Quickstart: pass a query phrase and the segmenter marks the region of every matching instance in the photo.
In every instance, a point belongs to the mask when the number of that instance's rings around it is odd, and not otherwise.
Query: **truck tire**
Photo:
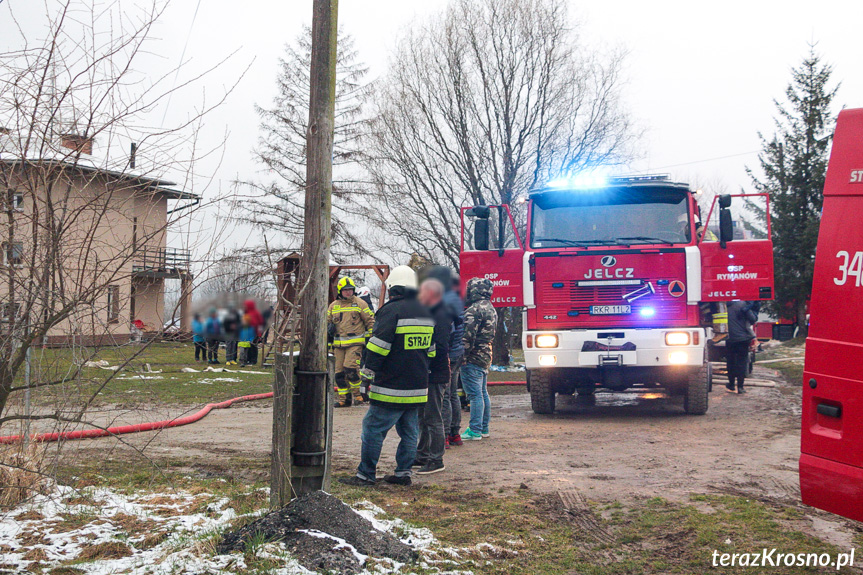
[[[706,413],[708,409],[709,392],[711,375],[710,368],[708,363],[704,363],[701,368],[690,373],[687,380],[684,397],[684,409],[687,414],[696,415],[702,415]]]
[[[552,375],[551,370],[535,369],[537,370],[530,370],[530,392],[532,408],[535,414],[553,414],[555,410],[555,393],[552,387]]]

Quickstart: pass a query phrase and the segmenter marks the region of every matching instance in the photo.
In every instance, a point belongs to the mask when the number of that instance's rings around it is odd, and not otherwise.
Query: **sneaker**
[[[450,449],[450,445],[449,440],[448,438],[445,438],[445,446],[444,444],[445,449]]]
[[[402,476],[388,475],[384,477],[384,481],[391,484],[403,486],[409,486],[413,483],[410,476]]]
[[[434,463],[430,462],[417,471],[417,475],[427,475],[439,472],[445,470],[445,465],[441,462]]]
[[[374,481],[365,479],[355,475],[350,477],[344,478],[346,477],[339,478],[338,481],[343,484],[356,487],[366,487],[373,486],[377,483]]]
[[[482,439],[482,434],[474,432],[472,429],[468,428],[465,432],[461,434],[461,439],[464,441],[473,441]]]
[[[455,434],[448,437],[448,441],[450,446],[462,446],[463,442],[460,434]]]
[[[213,360],[212,364],[216,365],[220,365],[220,362],[216,359],[217,360]]]
[[[737,390],[737,393],[740,394],[745,394],[746,392],[744,388],[743,387],[739,387]]]
[[[488,431],[483,431],[481,434],[482,438],[489,438],[490,436],[490,432]]]
[[[734,385],[730,383],[727,383],[726,386],[725,385],[727,391],[731,393],[736,393],[736,391]]]
[[[416,459],[413,463],[411,467],[422,467],[426,466],[428,462],[426,460]]]

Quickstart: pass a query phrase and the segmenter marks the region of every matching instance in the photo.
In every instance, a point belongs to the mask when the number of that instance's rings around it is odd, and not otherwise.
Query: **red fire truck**
[[[810,327],[807,341],[803,379],[801,453],[799,464],[801,494],[804,503],[863,522],[863,383],[863,269],[863,227],[860,214],[863,207],[863,109],[843,110],[838,117],[826,178],[810,308]]]
[[[702,220],[696,194],[686,184],[673,182],[663,175],[606,179],[587,177],[559,180],[528,193],[518,211],[506,205],[469,207],[462,210],[461,276],[464,282],[473,277],[488,277],[495,286],[493,302],[496,306],[523,307],[523,345],[533,410],[541,414],[554,413],[556,394],[592,395],[598,387],[621,391],[633,386],[664,387],[669,393],[683,396],[686,412],[699,415],[707,412],[711,373],[706,344],[712,338],[710,305],[731,300],[764,300],[773,299],[773,260],[766,196],[749,196],[754,201],[762,200],[767,218],[767,239],[744,239],[734,225],[729,194],[715,198],[706,218]],[[701,222],[716,221],[716,234]],[[513,212],[524,222],[517,226]]]

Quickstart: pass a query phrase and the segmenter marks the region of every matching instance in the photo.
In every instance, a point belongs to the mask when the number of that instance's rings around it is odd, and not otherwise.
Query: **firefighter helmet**
[[[343,289],[356,289],[356,284],[351,278],[346,276],[341,278],[337,284],[337,291],[340,295]]]
[[[417,289],[418,285],[416,272],[408,266],[402,265],[403,266],[398,266],[391,271],[385,283],[388,289],[391,289],[399,286],[411,289]]]

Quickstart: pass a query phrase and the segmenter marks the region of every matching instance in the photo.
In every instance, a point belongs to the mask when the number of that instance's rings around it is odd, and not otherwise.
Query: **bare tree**
[[[414,252],[429,259],[457,267],[460,237],[459,208],[465,205],[511,203],[519,196],[546,179],[592,167],[614,165],[628,159],[634,135],[632,123],[619,102],[623,53],[598,54],[584,45],[569,21],[564,0],[454,0],[444,15],[410,31],[400,42],[388,75],[378,83],[375,119],[368,141],[375,196],[365,212],[379,233],[378,246],[407,255]],[[509,348],[504,343],[502,320],[495,361],[504,361]],[[523,214],[517,213],[517,225],[523,226]]]
[[[271,248],[298,252],[303,237],[304,221],[303,209],[306,186],[306,141],[309,118],[309,98],[311,51],[311,29],[306,27],[293,43],[285,46],[285,55],[279,60],[280,70],[277,80],[278,93],[270,107],[255,106],[261,120],[259,141],[253,156],[263,170],[259,178],[238,183],[235,217],[240,221],[252,224],[282,237],[284,243]],[[366,110],[371,87],[367,79],[368,68],[360,61],[352,37],[340,31],[338,48],[333,163],[334,172],[332,233],[334,255],[344,257],[364,252],[364,235],[358,230],[357,203],[362,198],[367,181],[363,167],[367,157],[363,150],[360,138],[368,121]],[[251,249],[259,251],[262,243]]]
[[[163,326],[160,317],[173,317],[176,310],[164,311],[163,277],[172,273],[191,281],[190,252],[198,246],[188,240],[183,249],[166,248],[169,234],[190,240],[188,229],[197,212],[209,206],[195,193],[194,160],[213,151],[199,147],[197,135],[206,114],[223,102],[227,93],[188,111],[185,121],[169,127],[148,123],[149,116],[173,94],[193,85],[207,71],[176,83],[177,68],[155,78],[138,72],[134,65],[149,48],[153,27],[165,9],[164,1],[130,7],[120,1],[95,3],[77,0],[47,5],[45,36],[38,40],[17,25],[16,14],[7,3],[2,22],[9,43],[22,48],[0,54],[0,188],[3,215],[0,233],[3,245],[0,340],[0,428],[11,422],[39,421],[61,426],[83,422],[88,408],[117,372],[96,378],[84,365],[100,352],[94,345],[109,345],[123,357],[122,369],[146,348],[130,345],[130,325],[137,316],[133,301],[153,301],[153,330],[157,335]],[[70,398],[77,389],[75,405],[44,406],[36,413],[24,412],[14,396],[26,393],[38,394],[61,386]],[[38,356],[28,382],[22,375],[30,353]],[[71,351],[44,354],[43,345],[63,347]],[[164,180],[166,175],[181,178],[183,190]],[[192,283],[188,281],[180,301],[186,300]],[[214,229],[204,241],[208,242],[220,234]],[[130,154],[129,142],[138,144]]]
[[[260,300],[274,300],[276,291],[273,276],[274,271],[265,265],[255,265],[250,261],[245,252],[240,252],[226,255],[210,269],[207,277],[196,291],[197,296],[204,299],[231,293],[242,294],[246,296]],[[267,263],[273,254],[267,253],[263,262]]]
[[[399,44],[388,75],[380,81],[374,100],[377,106],[369,142],[376,196],[366,213],[373,223],[386,230],[385,245],[392,250],[393,239],[402,239],[398,246],[406,255],[415,251],[431,260],[457,265],[459,246],[458,209],[464,205],[508,203],[548,177],[574,172],[590,166],[617,164],[628,158],[633,137],[632,124],[619,103],[623,54],[616,51],[604,57],[583,45],[569,21],[563,0],[456,0],[443,16],[409,32]]]

